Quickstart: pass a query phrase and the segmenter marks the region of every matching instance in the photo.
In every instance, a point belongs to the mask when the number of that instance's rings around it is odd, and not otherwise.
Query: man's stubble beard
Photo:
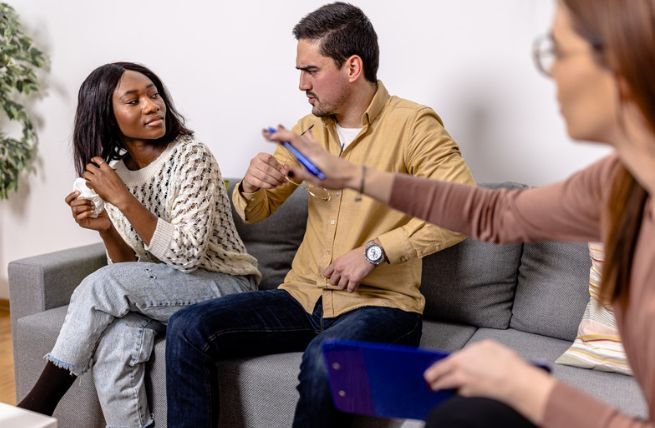
[[[341,106],[345,104],[347,97],[348,99],[348,94],[344,92],[334,104],[334,106],[329,106],[321,107],[321,104],[318,98],[313,94],[316,101],[318,105],[312,107],[312,115],[322,118],[323,117],[327,117],[336,116],[337,106]]]

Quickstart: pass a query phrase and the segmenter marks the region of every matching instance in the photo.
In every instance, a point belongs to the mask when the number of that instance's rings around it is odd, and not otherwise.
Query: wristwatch
[[[370,241],[366,243],[365,252],[364,254],[367,261],[374,265],[378,265],[384,262],[386,258],[383,248],[374,241]]]

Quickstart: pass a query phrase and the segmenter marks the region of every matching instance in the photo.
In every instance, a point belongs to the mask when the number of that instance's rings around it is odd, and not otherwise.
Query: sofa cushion
[[[473,325],[482,327],[507,328],[509,324],[517,277],[517,268],[521,255],[521,244],[499,245],[468,239],[457,245],[426,257],[423,262],[421,290],[426,299],[425,319]]]
[[[284,278],[291,267],[291,263],[305,232],[307,216],[307,193],[301,189],[300,191],[295,191],[275,213],[267,218],[255,224],[245,224],[233,209],[232,213],[237,230],[247,248],[248,252],[258,260],[258,267],[263,276],[259,289],[274,289],[283,282]],[[231,196],[233,189],[240,179],[229,179],[228,192]]]
[[[423,260],[422,281],[421,290],[426,299],[425,319],[467,324],[482,327],[505,328],[509,326],[512,305],[517,279],[517,269],[521,258],[522,244],[513,244],[499,245],[468,239],[457,245],[428,256]],[[508,182],[495,184],[481,184],[483,188],[525,188],[520,184]]]
[[[568,350],[558,358],[557,363],[573,366],[631,375],[632,373],[620,337],[612,307],[601,304],[599,300],[602,267],[604,260],[604,251],[602,243],[590,243],[589,248],[592,266],[589,275],[589,290],[590,298],[579,326],[577,336],[574,342]]]
[[[296,388],[302,353],[296,352],[235,359],[219,362],[218,369],[221,409],[219,425],[234,428],[256,427],[277,428],[286,428],[292,426],[292,421],[299,395]],[[424,424],[408,420],[393,420],[356,416],[351,426],[359,428],[420,428]]]
[[[472,326],[453,324],[424,320],[422,327],[422,334],[419,346],[422,347],[451,352],[461,348],[466,344],[478,328]]]
[[[574,341],[577,329],[589,299],[588,288],[589,271],[591,264],[587,244],[552,242],[524,244],[519,270],[518,282],[514,304],[512,311],[511,327],[519,330]]]
[[[166,338],[165,334],[157,336],[152,354],[147,366],[146,385],[148,398],[151,412],[154,418],[156,427],[167,427],[166,377],[165,354]]]
[[[620,374],[587,370],[553,363],[558,356],[570,345],[568,341],[510,329],[506,330],[483,329],[476,331],[469,343],[472,343],[487,339],[491,339],[501,343],[513,349],[525,359],[542,361],[550,364],[556,378],[580,389],[611,405],[616,407],[629,414],[639,417],[647,417],[647,408],[640,389],[633,377]]]
[[[296,403],[299,397],[296,389],[298,372],[302,353],[296,352],[237,359],[219,362],[218,367],[221,409],[232,409],[227,412],[222,412],[219,426],[240,427],[250,426],[285,427],[291,426]],[[261,399],[267,397],[266,401]]]

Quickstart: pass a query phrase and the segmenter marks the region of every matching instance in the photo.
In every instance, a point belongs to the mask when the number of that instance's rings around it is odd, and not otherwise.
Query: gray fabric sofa
[[[587,286],[590,262],[586,245],[551,242],[528,244],[496,245],[468,240],[424,259],[422,290],[427,300],[421,346],[453,351],[469,343],[493,338],[511,347],[527,358],[552,363],[573,341],[588,298]],[[64,318],[71,293],[85,276],[105,264],[103,247],[97,244],[14,261],[9,264],[10,299],[13,330],[17,395],[21,399],[34,383],[44,365],[43,356],[53,345]],[[221,427],[290,427],[297,396],[296,383],[301,353],[287,353],[219,362],[221,397]],[[300,189],[273,216],[256,225],[245,225],[235,216],[238,229],[250,252],[259,260],[264,279],[261,288],[272,288],[280,283],[304,234],[306,211],[306,193]],[[644,401],[632,377],[552,364],[554,375],[634,415],[646,415]],[[64,398],[55,414],[62,427],[104,427],[104,420],[97,400],[91,376],[87,374],[79,379]],[[164,338],[160,336],[149,364],[149,382],[151,405],[157,426],[166,426]],[[417,421],[386,421],[360,417],[356,422],[356,426],[421,426]]]

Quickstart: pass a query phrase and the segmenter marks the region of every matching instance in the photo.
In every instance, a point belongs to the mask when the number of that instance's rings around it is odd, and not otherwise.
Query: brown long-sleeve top
[[[539,188],[518,190],[492,190],[401,175],[394,178],[390,206],[451,230],[464,233],[476,239],[498,243],[515,242],[531,242],[544,240],[598,241],[606,237],[607,225],[606,209],[613,179],[620,164],[617,155],[611,155],[597,162],[560,183]],[[649,420],[645,421],[620,413],[617,409],[561,382],[557,382],[548,399],[543,423],[545,427],[613,428],[634,427],[655,427],[652,417],[655,413],[655,222],[651,194],[646,202],[631,273],[630,300],[625,312],[616,304],[614,308],[619,330],[631,368],[648,404]]]

